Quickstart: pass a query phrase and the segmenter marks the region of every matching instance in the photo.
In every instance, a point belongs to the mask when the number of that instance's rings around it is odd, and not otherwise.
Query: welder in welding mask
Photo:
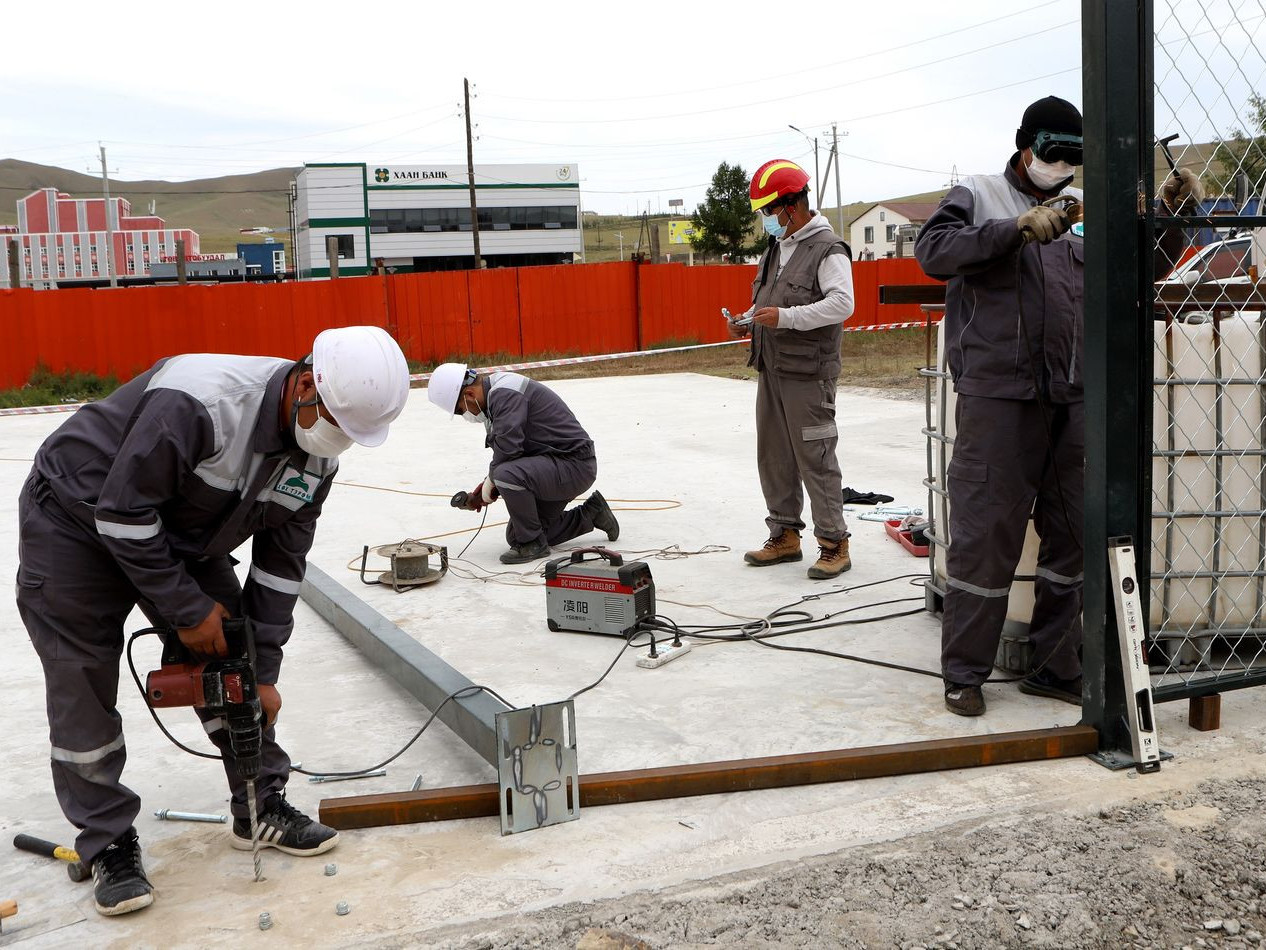
[[[1027,107],[1015,135],[1016,150],[1000,174],[971,176],[952,188],[920,231],[914,252],[926,274],[947,281],[945,336],[950,371],[956,392],[956,439],[948,468],[949,522],[948,575],[942,629],[942,667],[945,705],[952,713],[974,717],[986,711],[982,686],[992,670],[1007,611],[1008,599],[1031,513],[1040,542],[1029,636],[1034,649],[1032,672],[1019,683],[1020,691],[1080,704],[1084,422],[1082,368],[1084,251],[1079,227],[1074,227],[1065,208],[1082,194],[1070,185],[1082,158],[1082,116],[1073,104],[1051,95]]]
[[[428,386],[428,400],[446,412],[484,426],[485,444],[493,453],[487,476],[468,494],[467,507],[476,510],[503,499],[510,519],[505,533],[510,547],[499,558],[505,564],[525,563],[549,556],[550,548],[597,529],[605,532],[611,542],[619,537],[619,523],[603,496],[595,491],[580,504],[569,507],[570,502],[592,486],[597,476],[597,459],[594,444],[569,407],[548,386],[515,373],[499,372],[483,375],[461,363],[443,363],[433,371]]]

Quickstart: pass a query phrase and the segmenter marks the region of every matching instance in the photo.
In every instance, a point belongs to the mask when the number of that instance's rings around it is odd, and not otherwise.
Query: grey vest
[[[837,380],[842,368],[841,357],[842,325],[834,324],[809,330],[780,329],[753,325],[753,336],[748,363],[760,372],[772,372],[776,375],[799,380]],[[830,254],[842,253],[852,258],[847,244],[831,232],[824,230],[804,238],[781,271],[777,274],[778,246],[774,241],[761,258],[753,285],[753,306],[757,309],[764,307],[791,307],[819,302],[825,295],[818,282],[818,272],[821,262]]]

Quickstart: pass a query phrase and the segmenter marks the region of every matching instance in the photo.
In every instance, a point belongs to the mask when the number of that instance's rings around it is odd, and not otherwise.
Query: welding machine
[[[620,554],[600,547],[577,549],[568,555],[547,562],[545,569],[547,625],[551,631],[569,631],[627,637],[643,619],[655,614],[655,590],[649,567],[644,561],[625,562]],[[587,559],[586,554],[595,554],[597,558]]]

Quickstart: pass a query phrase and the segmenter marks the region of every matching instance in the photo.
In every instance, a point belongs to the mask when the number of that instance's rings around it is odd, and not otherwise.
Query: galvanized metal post
[[[495,768],[498,762],[495,716],[509,708],[486,692],[476,692],[451,699],[440,709],[446,698],[472,686],[472,681],[427,649],[385,617],[313,564],[308,563],[300,594],[302,600],[431,711],[478,754]]]
[[[1140,587],[1150,575],[1150,436],[1148,420],[1151,407],[1151,216],[1139,216],[1140,186],[1149,194],[1152,163],[1152,13],[1150,0],[1105,3],[1101,0],[1082,0],[1085,159],[1085,398],[1086,428],[1083,641],[1084,696],[1083,721],[1098,728],[1105,761],[1115,754],[1131,757],[1117,629],[1108,570],[1107,538],[1127,535],[1134,538]]]

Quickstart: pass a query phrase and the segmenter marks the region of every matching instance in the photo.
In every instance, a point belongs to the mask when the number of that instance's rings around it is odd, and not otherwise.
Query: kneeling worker
[[[319,855],[335,845],[338,833],[301,813],[283,795],[292,766],[272,727],[282,703],[276,686],[315,527],[338,468],[337,456],[354,443],[377,447],[406,403],[409,385],[407,362],[394,340],[378,327],[358,326],[326,330],[316,338],[311,355],[302,360],[194,353],[165,359],[100,401],[83,406],[41,445],[19,499],[17,605],[45,674],[54,791],[67,819],[79,829],[75,848],[93,873],[96,910],[108,917],[139,910],[154,901],[134,825],[141,799],[121,782],[127,751],[116,701],[125,622],[138,602],[154,625],[168,627],[201,660],[227,655],[224,619],[246,617],[254,623],[256,651],[254,663],[263,714],[260,770],[256,783],[259,843],[295,855]],[[231,845],[242,850],[253,848],[246,788],[223,719],[198,709],[210,739],[220,750],[231,796]],[[239,584],[231,553],[252,538],[251,565],[245,584]]]
[[[446,363],[435,368],[427,388],[430,401],[444,411],[484,425],[487,435],[485,444],[494,450],[488,476],[470,495],[469,507],[477,510],[501,497],[505,499],[509,520],[506,535],[510,548],[499,557],[502,564],[526,563],[547,556],[550,547],[597,529],[614,542],[619,536],[619,523],[601,493],[593,492],[583,504],[567,509],[567,504],[594,483],[598,465],[593,442],[569,408],[558,395],[541,383],[513,373],[499,372],[481,376],[464,364]]]

